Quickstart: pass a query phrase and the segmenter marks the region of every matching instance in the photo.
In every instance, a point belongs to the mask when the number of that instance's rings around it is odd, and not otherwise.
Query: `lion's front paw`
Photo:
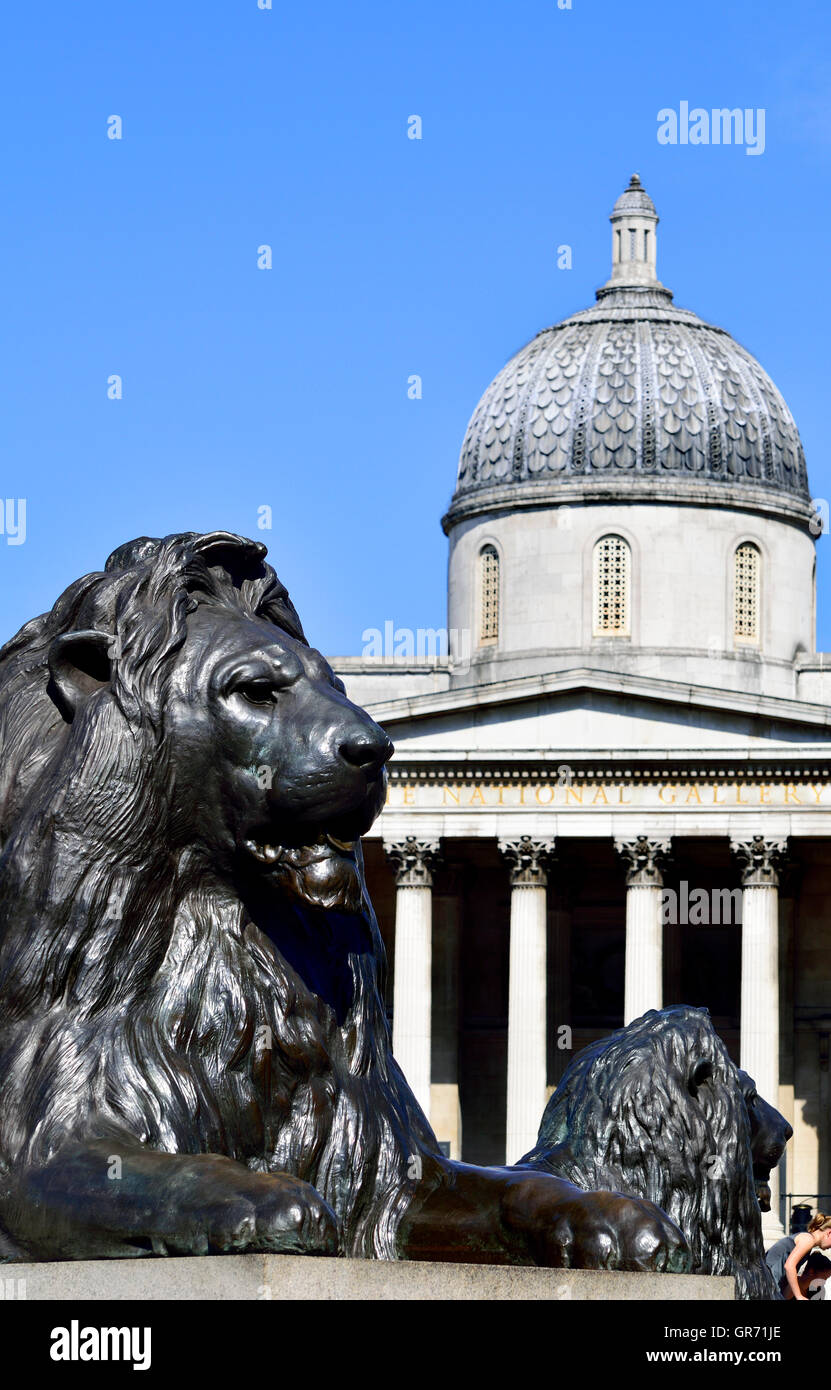
[[[178,1187],[194,1185],[181,1205],[171,1213],[173,1230],[162,1242],[158,1253],[223,1253],[264,1252],[336,1255],[338,1248],[338,1228],[336,1215],[313,1186],[287,1174],[253,1173],[234,1161],[202,1154],[187,1161],[187,1170],[179,1175]]]
[[[691,1268],[690,1249],[680,1229],[658,1208],[649,1202],[612,1192],[581,1193],[574,1189],[565,1197],[558,1181],[529,1175],[509,1187],[503,1199],[503,1219],[511,1231],[524,1237],[530,1258],[537,1264],[559,1267],[598,1268],[679,1273]]]
[[[307,1184],[294,1180],[270,1179],[270,1189],[258,1193],[227,1197],[203,1213],[208,1253],[267,1251],[271,1252],[336,1255],[338,1246],[337,1220],[334,1213],[314,1189]]]
[[[618,1269],[683,1274],[691,1269],[691,1255],[684,1235],[665,1213],[650,1202],[611,1192],[586,1193],[573,1220],[574,1236],[572,1264],[577,1267]]]
[[[285,1175],[263,1175],[268,1183],[270,1190],[265,1190],[253,1199],[255,1227],[254,1248],[261,1250],[313,1254],[336,1255],[338,1248],[338,1223],[334,1212],[315,1189],[308,1184]]]

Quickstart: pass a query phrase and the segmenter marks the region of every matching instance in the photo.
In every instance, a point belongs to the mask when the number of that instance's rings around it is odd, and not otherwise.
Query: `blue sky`
[[[446,541],[438,523],[453,490],[458,452],[468,418],[491,377],[537,330],[588,304],[608,274],[610,206],[636,168],[660,211],[659,274],[681,304],[724,326],[759,358],[782,390],[802,431],[814,496],[831,497],[826,431],[828,390],[831,13],[826,4],[700,0],[694,5],[573,0],[570,11],[546,3],[330,3],[259,10],[256,0],[64,5],[48,1],[4,12],[0,229],[4,325],[0,365],[1,497],[27,498],[26,544],[0,543],[0,640],[53,602],[62,588],[131,536],[221,527],[263,537],[315,644],[331,655],[360,651],[364,627],[439,627],[445,620]],[[766,108],[765,154],[755,157],[736,147],[658,145],[656,112],[685,100],[692,106]],[[831,535],[819,540],[819,648],[831,649]],[[573,269],[557,270],[556,246],[573,245]],[[257,247],[273,247],[273,270],[257,269]],[[123,400],[107,399],[110,375],[123,377]],[[107,118],[122,116],[123,139],[107,139]],[[257,530],[259,507],[273,507],[272,531]],[[423,139],[407,139],[409,115],[422,116]],[[407,380],[422,376],[423,399],[408,400]]]

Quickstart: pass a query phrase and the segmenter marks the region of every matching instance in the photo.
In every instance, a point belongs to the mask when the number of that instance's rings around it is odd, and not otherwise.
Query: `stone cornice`
[[[705,484],[691,480],[678,481],[672,476],[628,474],[617,472],[612,479],[584,476],[556,478],[537,483],[526,480],[490,487],[471,488],[452,501],[441,522],[445,535],[463,521],[486,514],[495,515],[528,509],[555,508],[565,505],[586,505],[623,506],[643,502],[654,506],[667,505],[725,509],[735,513],[759,514],[773,517],[810,534],[809,521],[815,514],[808,501],[775,489],[743,485],[737,488],[709,478]]]
[[[546,675],[536,675],[402,698],[372,705],[372,716],[381,723],[417,719],[483,707],[528,701],[547,695],[586,689],[678,705],[731,712],[791,723],[817,726],[831,731],[831,709],[825,706],[783,697],[757,695],[642,676],[582,668]]]
[[[831,779],[831,746],[824,748],[811,747],[796,751],[790,747],[762,754],[743,749],[710,751],[697,749],[645,750],[603,750],[547,753],[512,750],[465,754],[432,750],[415,750],[396,755],[388,770],[391,783],[417,785],[435,783],[473,786],[478,783],[510,785],[539,783],[569,785],[662,784],[679,781],[733,783],[803,782]]]

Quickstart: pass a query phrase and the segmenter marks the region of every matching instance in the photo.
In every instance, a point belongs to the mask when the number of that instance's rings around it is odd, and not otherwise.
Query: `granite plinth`
[[[731,1301],[734,1297],[733,1277],[679,1275],[426,1262],[391,1262],[283,1255],[242,1255],[0,1264],[0,1294],[12,1299],[73,1301],[302,1300],[434,1300]]]

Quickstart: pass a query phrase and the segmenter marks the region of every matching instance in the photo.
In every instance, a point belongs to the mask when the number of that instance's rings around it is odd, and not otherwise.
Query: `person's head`
[[[799,1270],[798,1280],[801,1292],[807,1297],[822,1298],[822,1287],[831,1273],[831,1260],[817,1250],[813,1250]]]
[[[831,1248],[831,1215],[820,1212],[817,1212],[807,1226],[807,1230],[814,1238],[816,1246],[821,1250]]]

